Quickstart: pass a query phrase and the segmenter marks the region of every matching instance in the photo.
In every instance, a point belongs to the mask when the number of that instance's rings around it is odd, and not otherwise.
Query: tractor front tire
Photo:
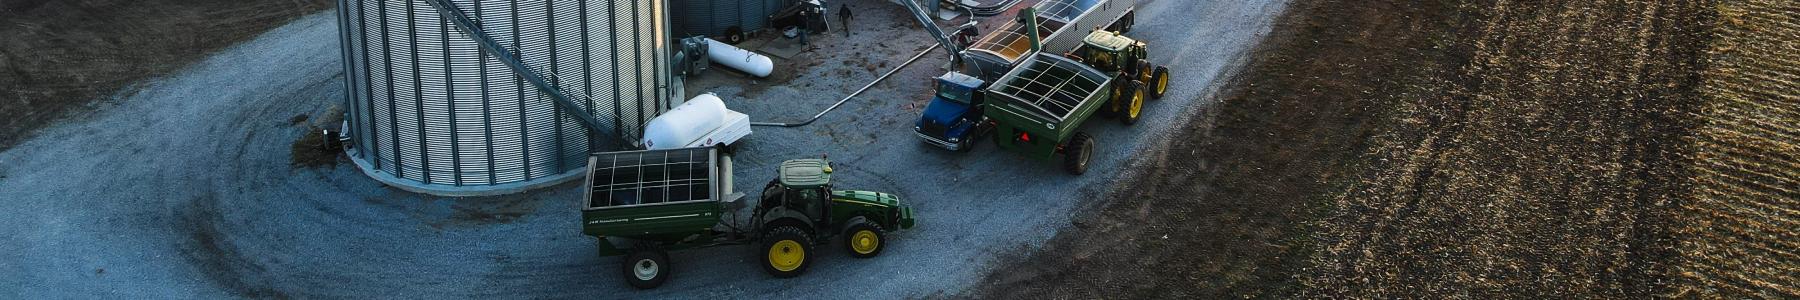
[[[1144,84],[1137,82],[1131,82],[1127,87],[1125,92],[1124,99],[1116,99],[1115,101],[1123,100],[1124,109],[1120,114],[1119,118],[1122,123],[1128,126],[1135,125],[1140,118],[1142,113],[1143,104],[1145,101],[1145,88]]]
[[[1169,71],[1164,65],[1156,67],[1150,82],[1153,86],[1150,94],[1152,99],[1161,99],[1165,94],[1167,90],[1169,82]]]
[[[885,248],[885,232],[881,226],[861,217],[855,217],[844,234],[845,238],[845,249],[853,258],[871,258],[879,255]]]
[[[1074,175],[1083,175],[1088,169],[1095,143],[1094,139],[1084,132],[1076,132],[1065,147],[1063,166],[1066,171]]]
[[[763,269],[768,273],[778,278],[790,278],[798,276],[806,271],[813,259],[811,235],[797,227],[789,226],[782,226],[770,230],[765,236],[763,247],[765,251]]]
[[[651,247],[636,247],[621,260],[623,275],[629,285],[638,289],[652,289],[660,286],[668,279],[670,270],[669,257],[667,253],[659,249]]]

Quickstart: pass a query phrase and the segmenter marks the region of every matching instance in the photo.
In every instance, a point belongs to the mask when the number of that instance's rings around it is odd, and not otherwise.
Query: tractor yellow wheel
[[[764,270],[777,278],[790,278],[800,275],[810,266],[811,252],[810,244],[813,240],[810,234],[795,226],[781,226],[769,231],[764,237],[765,259]]]
[[[881,242],[873,231],[867,230],[860,230],[853,234],[850,241],[852,249],[855,253],[865,255],[873,254],[879,247]]]
[[[1144,91],[1141,89],[1134,89],[1132,95],[1130,103],[1129,112],[1128,111],[1130,118],[1135,119],[1139,118],[1142,110],[1144,99]]]
[[[797,242],[790,240],[783,240],[777,242],[768,249],[768,262],[774,269],[784,272],[791,272],[797,270],[804,262],[806,257],[804,248]]]

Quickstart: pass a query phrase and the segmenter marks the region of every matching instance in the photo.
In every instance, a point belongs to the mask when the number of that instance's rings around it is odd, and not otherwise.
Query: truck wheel
[[[1125,102],[1126,108],[1119,118],[1124,125],[1134,125],[1140,118],[1145,97],[1144,84],[1137,82],[1133,82],[1127,85]]]
[[[638,289],[653,289],[664,283],[669,277],[670,266],[667,253],[659,249],[645,247],[635,248],[621,261],[624,277],[629,285]]]
[[[1082,175],[1087,171],[1089,163],[1095,143],[1093,138],[1084,132],[1076,132],[1066,146],[1065,144],[1063,166],[1067,172],[1076,175]]]
[[[1152,92],[1151,93],[1152,99],[1159,99],[1163,97],[1167,91],[1169,79],[1168,69],[1163,66],[1157,66],[1153,74],[1151,84],[1153,84]]]
[[[1135,20],[1135,11],[1130,11],[1119,21],[1123,23],[1119,31],[1121,34],[1130,32],[1134,26]]]
[[[812,258],[811,239],[810,235],[798,228],[791,226],[783,226],[771,230],[767,236],[764,244],[765,254],[763,267],[766,272],[778,278],[789,278],[797,276],[804,272],[809,266],[809,262]]]
[[[856,217],[852,222],[845,232],[845,243],[847,252],[853,257],[858,258],[870,258],[879,255],[885,248],[885,232],[879,225],[868,221],[862,217]]]

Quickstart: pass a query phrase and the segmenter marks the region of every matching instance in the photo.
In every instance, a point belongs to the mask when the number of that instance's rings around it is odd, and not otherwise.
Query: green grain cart
[[[986,93],[985,114],[995,122],[993,138],[1000,148],[1020,153],[1039,160],[1053,161],[1060,156],[1065,170],[1078,176],[1087,170],[1095,142],[1094,137],[1078,130],[1079,126],[1114,96],[1110,92],[1115,86],[1114,77],[1068,58],[1036,52],[988,87]]]
[[[777,178],[766,184],[747,227],[735,223],[745,195],[732,192],[731,157],[715,147],[599,153],[590,156],[582,218],[584,234],[597,237],[600,256],[622,256],[623,276],[632,287],[647,289],[659,286],[668,279],[669,255],[666,251],[715,246],[753,244],[761,246],[758,257],[765,271],[777,277],[794,277],[804,272],[814,259],[815,247],[829,244],[834,236],[845,236],[843,246],[854,258],[876,257],[885,247],[887,232],[913,227],[912,212],[894,195],[878,192],[834,190],[831,183],[832,167],[826,159],[795,159],[780,164]]]

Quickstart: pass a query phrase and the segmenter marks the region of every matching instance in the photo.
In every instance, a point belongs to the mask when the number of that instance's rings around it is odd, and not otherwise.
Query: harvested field
[[[35,130],[71,113],[85,111],[114,93],[131,93],[130,85],[144,79],[162,75],[205,57],[209,53],[256,35],[292,20],[330,7],[329,0],[257,0],[253,1],[221,0],[184,1],[170,0],[17,0],[0,2],[0,86],[6,87],[0,94],[0,149],[8,148]]]
[[[1678,259],[1672,263],[1677,279],[1673,295],[1736,298],[1800,298],[1800,226],[1800,145],[1800,71],[1800,2],[1780,0],[1751,0],[1747,1],[1723,1],[1717,6],[1719,17],[1716,40],[1710,49],[1711,61],[1702,90],[1705,104],[1697,117],[1707,121],[1689,140],[1694,144],[1691,199],[1678,207],[1685,222],[1676,231]]]
[[[1222,104],[1183,127],[1192,137],[1137,161],[1146,171],[1117,185],[1107,201],[1037,253],[989,274],[989,287],[977,295],[1025,298],[1161,297],[1486,298],[1643,298],[1660,296],[1793,297],[1796,249],[1795,140],[1796,19],[1793,1],[1561,1],[1312,1],[1297,2]],[[1714,43],[1714,26],[1725,26]]]
[[[1664,262],[1674,244],[1668,237],[1669,213],[1681,195],[1683,137],[1692,127],[1701,59],[1711,19],[1708,4],[1689,1],[1588,1],[1566,2],[1495,1],[1454,7],[1456,14],[1472,15],[1473,28],[1449,44],[1469,60],[1441,77],[1420,82],[1385,105],[1393,117],[1377,128],[1365,158],[1370,164],[1334,198],[1335,212],[1320,222],[1316,238],[1321,244],[1314,271],[1305,281],[1314,294],[1323,296],[1386,297],[1455,295],[1478,298],[1587,296],[1605,298],[1640,298],[1658,294],[1666,275]]]

